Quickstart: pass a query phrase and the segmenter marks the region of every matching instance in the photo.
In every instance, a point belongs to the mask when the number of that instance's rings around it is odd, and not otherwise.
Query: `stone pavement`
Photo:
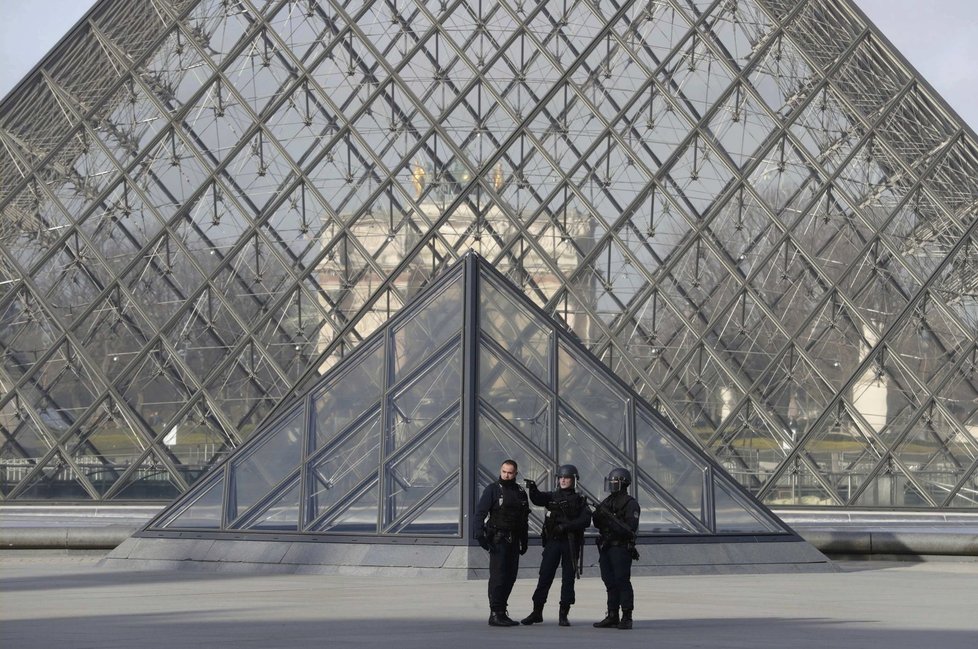
[[[235,648],[378,647],[586,647],[724,648],[809,648],[975,649],[978,645],[978,561],[907,563],[847,562],[835,573],[651,577],[635,578],[637,604],[634,631],[594,630],[589,624],[603,616],[604,591],[600,580],[593,573],[577,583],[578,604],[571,611],[572,628],[556,626],[556,600],[547,606],[544,625],[503,629],[487,627],[486,583],[475,581],[312,575],[260,575],[169,571],[137,572],[98,568],[99,553],[52,553],[13,551],[0,553],[0,646],[4,649],[42,649],[221,647]],[[521,618],[529,611],[534,580],[520,579],[511,598],[510,613]],[[556,598],[559,582],[550,593]]]

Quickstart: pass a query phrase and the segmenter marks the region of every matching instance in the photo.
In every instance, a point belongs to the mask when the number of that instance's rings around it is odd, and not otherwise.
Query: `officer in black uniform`
[[[527,551],[529,504],[526,491],[516,483],[517,465],[515,461],[507,459],[502,463],[499,480],[487,486],[478,502],[473,523],[475,536],[481,546],[489,552],[489,571],[488,595],[491,614],[487,623],[492,626],[518,626],[519,623],[509,618],[507,610],[508,598],[516,581],[519,564],[519,557]]]
[[[579,564],[584,531],[590,524],[591,516],[584,497],[576,491],[578,472],[573,464],[559,466],[557,474],[558,489],[552,492],[541,492],[533,480],[525,480],[532,504],[546,508],[546,515],[542,534],[543,552],[537,587],[532,596],[533,612],[521,621],[523,625],[543,622],[542,612],[559,564],[562,568],[562,577],[558,625],[570,626],[567,616],[571,607],[575,602],[575,579],[579,574]]]
[[[597,628],[632,629],[632,615],[634,599],[630,577],[632,560],[638,559],[635,541],[639,523],[640,507],[637,501],[626,492],[631,480],[630,472],[623,468],[614,468],[607,476],[606,485],[610,495],[594,508],[593,520],[600,533],[598,540],[600,573],[607,592],[607,613],[604,619],[592,625]]]

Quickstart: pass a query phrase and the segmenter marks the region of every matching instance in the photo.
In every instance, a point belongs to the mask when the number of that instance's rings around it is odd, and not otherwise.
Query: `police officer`
[[[552,492],[540,491],[534,481],[525,479],[531,502],[546,509],[542,538],[543,544],[543,553],[537,586],[532,597],[533,611],[520,622],[526,626],[543,621],[542,612],[559,564],[562,569],[562,575],[558,622],[559,626],[570,626],[567,616],[571,607],[575,602],[575,579],[579,574],[579,564],[583,543],[584,530],[589,526],[591,517],[585,498],[576,491],[578,472],[574,465],[566,464],[558,468],[557,477],[558,489]]]
[[[526,491],[516,483],[517,465],[515,461],[508,459],[501,464],[499,480],[487,486],[483,492],[477,506],[474,519],[474,534],[480,545],[489,552],[489,570],[488,595],[491,613],[487,624],[493,626],[518,626],[519,623],[509,618],[507,610],[508,598],[516,581],[519,564],[519,557],[527,551],[529,504]]]
[[[631,478],[629,471],[623,468],[615,468],[610,471],[606,481],[607,490],[611,493],[595,508],[593,516],[594,525],[599,529],[598,543],[600,572],[607,592],[607,613],[605,618],[592,625],[597,628],[633,629],[632,614],[634,603],[633,589],[630,580],[632,559],[639,559],[635,546],[635,539],[639,524],[640,508],[638,503],[627,491]]]

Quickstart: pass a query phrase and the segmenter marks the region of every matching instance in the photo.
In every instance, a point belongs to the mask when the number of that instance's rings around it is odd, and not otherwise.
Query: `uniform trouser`
[[[619,607],[630,610],[634,608],[634,597],[630,577],[632,560],[630,552],[625,546],[605,546],[599,553],[599,565],[602,579],[606,588],[607,594],[608,610],[613,613],[617,611]]]
[[[491,612],[505,612],[508,605],[508,599],[516,580],[519,566],[519,541],[503,542],[492,545],[489,554],[489,570],[488,595]]]
[[[567,538],[561,539],[552,539],[544,546],[537,587],[533,594],[532,599],[535,606],[541,607],[546,603],[549,591],[555,577],[558,565],[562,566],[562,575],[560,604],[569,606],[575,604],[575,558],[571,548],[571,543]]]

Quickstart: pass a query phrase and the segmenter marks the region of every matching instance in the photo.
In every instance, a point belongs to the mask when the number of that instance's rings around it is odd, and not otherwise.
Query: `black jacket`
[[[602,501],[599,507],[595,509],[593,516],[594,525],[599,529],[601,536],[612,542],[626,542],[633,539],[638,530],[640,513],[640,507],[637,501],[625,491],[611,494]],[[632,534],[628,534],[627,530],[631,530]]]
[[[519,541],[524,548],[528,541],[529,501],[525,490],[515,480],[507,481],[497,480],[486,487],[479,500],[473,521],[473,537],[477,538],[484,534],[489,527],[496,528],[489,533],[501,530],[512,532],[514,541]]]
[[[591,522],[591,513],[586,504],[584,496],[571,489],[560,489],[550,492],[539,491],[535,486],[531,486],[529,493],[530,499],[533,504],[547,509],[544,527],[544,545],[548,539],[565,537],[572,532],[580,537]]]

